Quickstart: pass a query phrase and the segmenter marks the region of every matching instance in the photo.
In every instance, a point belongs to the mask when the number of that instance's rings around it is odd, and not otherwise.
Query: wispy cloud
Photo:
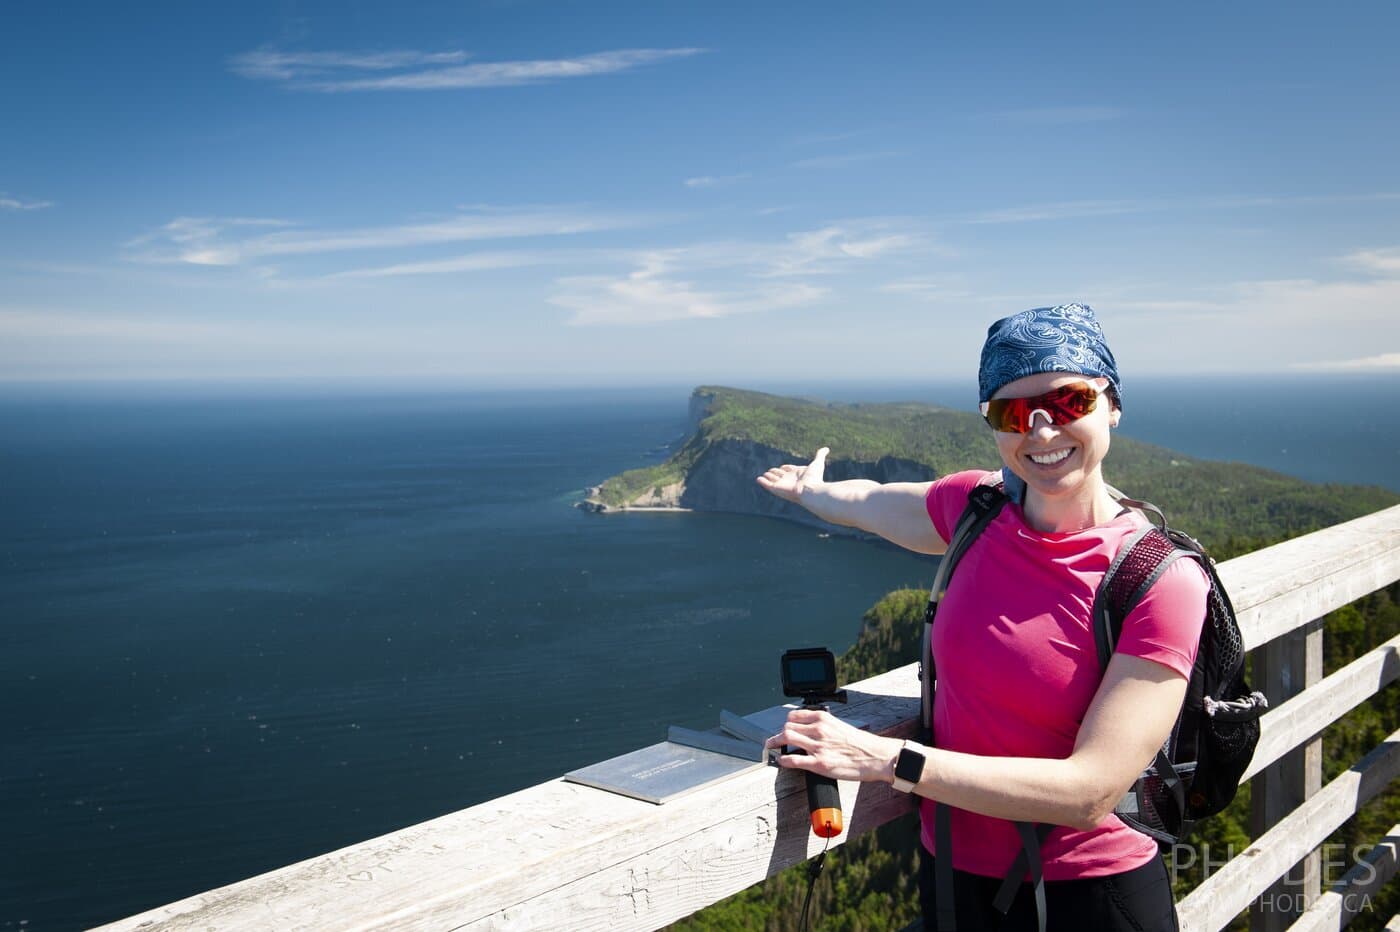
[[[319,79],[329,75],[360,71],[388,71],[429,68],[461,64],[470,57],[466,52],[456,51],[433,53],[408,50],[373,52],[286,52],[269,49],[259,49],[233,56],[228,62],[235,73],[250,79],[291,81],[301,79]]]
[[[1161,371],[1164,360],[1188,361],[1194,368],[1223,372],[1260,371],[1290,369],[1381,369],[1389,353],[1377,355],[1377,350],[1400,348],[1400,324],[1395,311],[1400,307],[1400,277],[1360,277],[1348,280],[1322,281],[1310,278],[1246,280],[1188,287],[1149,282],[1139,287],[1120,287],[1115,294],[1084,292],[1090,301],[1113,318],[1111,337],[1125,348],[1119,359],[1126,368]]]
[[[972,224],[996,224],[1019,223],[1168,211],[1200,211],[1260,208],[1290,208],[1358,204],[1383,204],[1400,200],[1400,195],[1392,192],[1373,192],[1364,194],[1330,195],[1259,196],[1245,195],[1192,197],[1185,196],[1168,199],[1118,199],[1084,200],[1024,205],[981,211],[953,219],[957,222]]]
[[[26,201],[0,193],[0,209],[26,211],[43,209],[52,207],[53,203],[49,201]]]
[[[145,262],[232,266],[280,256],[300,256],[362,250],[414,247],[470,241],[568,235],[643,225],[647,220],[641,216],[542,209],[482,210],[428,222],[350,229],[295,229],[288,221],[264,219],[180,217],[154,232],[127,243],[131,258]],[[274,232],[249,235],[249,228],[284,227]]]
[[[1400,340],[1400,328],[1395,311],[1400,307],[1400,280],[1381,277],[1368,279],[1321,281],[1312,278],[1247,280],[1227,283],[1202,290],[1197,296],[1168,300],[1152,298],[1142,300],[1126,295],[1112,302],[1115,308],[1157,315],[1235,323],[1244,322],[1253,327],[1265,327],[1274,333],[1296,328],[1341,334],[1345,326],[1348,332],[1367,332],[1375,339],[1386,339],[1393,333]],[[1223,338],[1219,341],[1229,348],[1234,345]]]
[[[899,151],[884,150],[813,157],[794,161],[792,167],[803,169],[825,169],[840,168],[855,164],[900,157],[907,153]]]
[[[580,325],[637,324],[676,320],[716,318],[796,307],[815,303],[831,293],[830,288],[803,279],[832,275],[927,244],[918,232],[898,231],[866,220],[792,233],[775,242],[714,242],[632,254],[629,270],[619,274],[565,277],[550,302],[575,312],[569,323]]]
[[[211,266],[239,264],[243,256],[237,242],[229,243],[230,233],[248,228],[286,227],[292,225],[289,221],[267,218],[218,218],[178,217],[164,225],[160,230],[129,241],[126,245],[129,250],[137,250],[129,256],[135,260],[161,263],[172,262]]]
[[[557,255],[525,251],[515,252],[482,252],[444,259],[349,270],[333,274],[328,278],[375,278],[448,274],[485,271],[535,266],[558,260]]]
[[[0,307],[0,334],[9,339],[54,339],[69,340],[93,338],[160,344],[177,344],[191,342],[233,341],[242,344],[249,340],[249,328],[240,322],[218,321],[204,321],[164,316],[147,316],[129,317],[82,311]]]
[[[1166,203],[1156,204],[1149,202],[1122,200],[1096,200],[1065,202],[1022,206],[989,210],[976,213],[966,218],[964,222],[975,224],[1001,224],[1045,221],[1135,213],[1167,207]]]
[[[1123,117],[1127,112],[1118,108],[1106,106],[1052,106],[998,111],[990,115],[996,119],[1007,122],[1028,125],[1064,125],[1111,121]]]
[[[1400,274],[1400,246],[1395,248],[1364,250],[1353,253],[1343,258],[1343,262],[1376,274],[1387,275]]]
[[[643,254],[634,270],[622,277],[584,276],[561,279],[559,285],[566,290],[548,299],[552,303],[573,312],[570,323],[577,325],[605,325],[640,324],[691,319],[711,319],[800,306],[817,301],[827,293],[825,289],[803,283],[757,285],[747,288],[714,289],[675,276],[682,253],[672,251]]]
[[[684,179],[684,186],[692,188],[710,188],[726,186],[745,180],[751,177],[750,173],[740,173],[731,175],[715,176],[701,176]]]
[[[459,324],[407,325],[401,320],[350,319],[334,327],[290,313],[260,318],[203,317],[187,313],[99,311],[77,307],[0,307],[0,380],[51,380],[98,375],[117,378],[171,377],[205,379],[212,376],[281,375],[300,377],[320,371],[344,371],[345,360],[353,360],[355,373],[372,375],[380,366],[421,375],[457,363],[464,352],[472,353],[470,328]],[[444,358],[443,348],[450,348],[451,358]]]
[[[823,132],[815,132],[797,136],[790,140],[791,144],[797,146],[820,145],[827,145],[838,142],[844,142],[857,138],[888,130],[889,126],[875,126],[843,131]]]
[[[784,244],[761,252],[766,267],[759,274],[765,277],[775,277],[832,273],[849,260],[869,259],[895,252],[906,251],[927,243],[923,234],[836,225],[831,225],[820,229],[789,234]]]
[[[972,298],[974,294],[961,285],[954,287],[945,282],[926,278],[906,278],[891,281],[879,286],[878,290],[884,293],[908,296],[925,300],[946,299],[956,299],[960,300]]]
[[[1346,371],[1400,370],[1400,351],[1359,358],[1333,361],[1324,361],[1295,364],[1293,368],[1309,370],[1332,371]]]
[[[473,89],[524,85],[622,72],[647,65],[697,55],[706,50],[697,48],[642,49],[609,50],[570,58],[463,63],[473,57],[464,51],[428,52],[404,50],[366,53],[338,51],[312,52],[282,52],[263,48],[231,58],[230,69],[247,78],[280,82],[297,89],[330,93],[356,91]]]

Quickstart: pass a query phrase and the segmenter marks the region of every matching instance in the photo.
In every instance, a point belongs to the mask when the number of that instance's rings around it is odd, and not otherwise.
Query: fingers
[[[829,713],[815,710],[797,709],[789,714],[788,722],[780,733],[768,739],[765,743],[765,749],[769,751],[785,747],[797,749],[810,756],[817,752],[821,745],[821,718],[832,718]],[[807,755],[806,764],[802,763],[804,755],[792,754],[781,754],[778,759],[780,765],[809,769],[813,758]]]
[[[823,447],[818,450],[810,463],[804,466],[792,464],[784,464],[770,468],[755,480],[765,490],[779,497],[792,501],[799,501],[803,491],[823,484],[826,459],[830,452],[828,447]]]
[[[789,464],[783,464],[769,469],[757,478],[758,483],[763,487],[771,491],[786,484],[795,485],[797,475],[802,467]]]

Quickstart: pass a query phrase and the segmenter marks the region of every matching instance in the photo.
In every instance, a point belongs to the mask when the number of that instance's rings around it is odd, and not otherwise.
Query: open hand
[[[824,475],[825,461],[830,449],[822,446],[816,453],[812,461],[805,466],[786,464],[769,469],[756,480],[761,487],[778,497],[792,502],[799,503],[803,491],[818,488],[825,484]]]

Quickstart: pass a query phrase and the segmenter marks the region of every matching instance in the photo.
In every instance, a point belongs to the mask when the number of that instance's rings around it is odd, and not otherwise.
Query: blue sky
[[[535,384],[973,377],[980,340],[991,320],[1028,307],[1079,300],[1097,307],[1125,373],[1400,370],[1400,10],[1394,3],[1122,5],[662,3],[57,3],[9,11],[0,50],[0,380],[340,377]]]

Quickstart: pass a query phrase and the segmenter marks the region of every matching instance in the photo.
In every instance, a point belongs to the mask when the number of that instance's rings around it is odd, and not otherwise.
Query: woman
[[[919,795],[923,829],[920,885],[926,928],[935,929],[934,859],[950,856],[935,844],[937,807],[949,806],[957,929],[1036,928],[1036,904],[1025,883],[1004,919],[991,902],[1023,846],[1015,822],[1054,825],[1041,847],[1050,929],[1176,929],[1170,884],[1155,842],[1116,819],[1111,810],[1165,741],[1183,701],[1205,612],[1207,580],[1195,561],[1177,560],[1128,617],[1106,673],[1099,666],[1090,620],[1095,590],[1117,549],[1146,519],[1119,506],[1105,484],[1101,467],[1122,412],[1118,369],[1094,314],[1086,305],[1066,305],[1027,311],[992,324],[981,357],[978,392],[1005,468],[1001,473],[961,472],[927,483],[825,482],[826,447],[806,466],[782,465],[758,478],[760,486],[832,523],[861,528],[919,553],[942,554],[972,487],[1004,478],[1011,504],[981,533],[953,575],[933,629],[932,650],[938,677],[933,713],[936,748],[853,729],[825,712],[795,710],[769,747],[792,746],[807,753],[780,755],[779,764],[845,780],[884,781]]]

